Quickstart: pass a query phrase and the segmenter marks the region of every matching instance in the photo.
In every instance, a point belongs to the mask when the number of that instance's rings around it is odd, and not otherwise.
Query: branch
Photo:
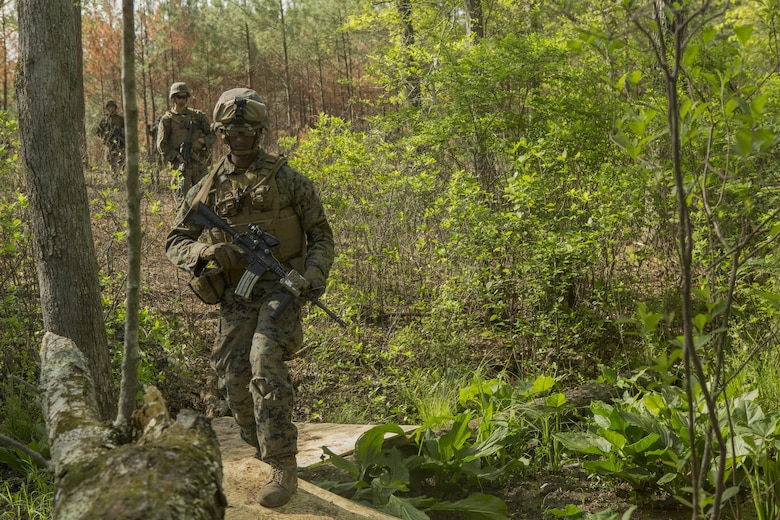
[[[36,465],[45,469],[50,472],[53,472],[53,466],[50,460],[46,459],[39,453],[29,448],[25,445],[13,439],[2,434],[0,434],[0,443],[22,451],[26,455],[30,457]]]
[[[42,391],[39,388],[32,384],[16,376],[12,375],[9,377],[14,381],[20,384],[27,389],[33,393],[38,394]]]

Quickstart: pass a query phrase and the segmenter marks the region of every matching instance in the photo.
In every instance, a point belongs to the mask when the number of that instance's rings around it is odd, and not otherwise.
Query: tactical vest
[[[306,239],[300,219],[292,206],[281,208],[279,192],[276,180],[276,173],[286,162],[285,158],[267,154],[260,169],[228,175],[224,173],[225,158],[215,167],[206,183],[212,183],[209,187],[204,186],[208,191],[208,200],[215,213],[225,220],[239,233],[246,232],[250,223],[254,223],[279,240],[280,244],[272,249],[274,256],[281,262],[287,264],[298,272],[303,273],[306,251]],[[212,243],[229,242],[233,239],[220,230],[211,230]],[[206,190],[202,189],[196,200],[200,199]],[[232,275],[229,283],[237,282]],[[268,272],[269,279],[273,279],[273,275]]]
[[[202,136],[202,131],[198,122],[194,111],[188,109],[185,114],[179,114],[169,111],[168,114],[170,117],[170,132],[169,145],[173,148],[178,148],[181,143],[187,141],[190,122],[194,124],[191,140],[193,142]]]

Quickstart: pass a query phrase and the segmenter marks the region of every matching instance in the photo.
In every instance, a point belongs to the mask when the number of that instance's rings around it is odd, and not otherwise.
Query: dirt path
[[[212,425],[218,437],[222,454],[224,491],[229,502],[225,520],[304,519],[389,520],[393,517],[330,493],[306,481],[299,479],[299,489],[288,504],[276,509],[268,509],[261,506],[255,498],[260,488],[265,482],[271,467],[254,457],[255,450],[240,439],[238,429],[231,417],[212,419]],[[299,424],[299,444],[298,465],[303,467],[319,462],[322,453],[321,446],[326,445],[336,453],[346,454],[351,451],[358,436],[372,426],[368,425],[313,424]]]

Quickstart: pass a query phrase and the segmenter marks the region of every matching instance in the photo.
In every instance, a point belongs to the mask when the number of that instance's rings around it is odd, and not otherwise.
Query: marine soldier
[[[334,257],[333,235],[321,202],[311,181],[288,164],[284,158],[267,153],[260,146],[262,132],[269,129],[266,106],[255,90],[236,88],[223,93],[215,106],[213,115],[217,134],[229,148],[229,153],[214,166],[209,174],[189,191],[179,209],[166,243],[166,253],[172,264],[193,274],[192,287],[205,301],[220,304],[220,323],[211,358],[211,364],[223,384],[228,405],[245,441],[255,447],[259,458],[272,466],[272,476],[259,493],[258,500],[264,507],[277,507],[287,503],[297,488],[297,430],[292,421],[294,389],[286,363],[302,347],[301,298],[294,300],[277,318],[271,316],[290,293],[272,274],[264,275],[256,284],[249,299],[242,299],[233,294],[246,266],[241,249],[230,242],[230,237],[220,231],[209,230],[210,241],[202,237],[204,228],[184,220],[193,204],[205,204],[239,232],[245,232],[252,222],[276,237],[281,244],[273,248],[274,255],[286,266],[304,274],[300,290],[323,291]]]
[[[95,128],[95,132],[102,140],[105,150],[105,159],[110,165],[114,173],[118,173],[123,168],[125,151],[124,117],[117,113],[118,108],[117,104],[113,99],[109,99],[105,104],[105,111],[104,116]]]
[[[169,96],[172,106],[160,119],[156,134],[156,147],[161,156],[176,172],[173,181],[175,199],[178,204],[190,188],[208,173],[207,164],[211,147],[216,139],[206,116],[202,111],[187,107],[191,92],[184,82],[175,82],[170,87]]]

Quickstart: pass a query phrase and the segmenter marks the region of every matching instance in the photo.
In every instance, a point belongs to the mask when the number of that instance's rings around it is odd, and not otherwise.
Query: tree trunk
[[[466,31],[467,35],[473,35],[475,42],[484,39],[483,16],[482,5],[481,0],[466,0]]]
[[[284,2],[279,0],[280,25],[281,31],[284,66],[285,88],[286,111],[287,119],[287,130],[288,136],[293,136],[292,101],[292,84],[288,52],[287,33],[285,22]]]
[[[92,376],[100,389],[97,403],[101,419],[113,418],[116,402],[102,304],[85,179],[83,174],[79,136],[83,135],[83,95],[80,30],[80,9],[70,0],[19,0],[17,5],[19,21],[19,71],[16,80],[22,153],[29,201],[34,252],[38,271],[44,329],[71,339],[84,350]]]
[[[407,100],[410,105],[417,107],[421,106],[421,81],[418,73],[416,70],[417,65],[414,56],[413,47],[415,43],[415,36],[414,32],[411,0],[396,0],[396,6],[399,16],[403,36],[402,41],[404,57],[405,77],[407,96]]]
[[[175,422],[170,420],[165,403],[157,389],[153,387],[146,394],[144,407],[133,414],[133,424],[141,436],[136,443],[116,446],[112,429],[98,418],[94,386],[82,354],[72,341],[48,332],[44,338],[41,350],[41,385],[43,392],[43,407],[55,475],[55,490],[52,517],[61,520],[100,518],[120,520],[150,520],[177,519],[208,520],[224,518],[226,501],[222,488],[222,466],[217,438],[208,420],[191,411],[182,411]]]
[[[138,339],[141,274],[141,218],[140,205],[141,197],[138,180],[140,159],[138,133],[138,109],[136,101],[135,64],[134,53],[135,43],[134,0],[123,0],[123,48],[122,71],[125,124],[125,151],[126,155],[125,168],[126,173],[128,241],[128,271],[127,278],[125,331],[124,338],[125,346],[122,367],[122,375],[120,389],[119,409],[115,425],[121,428],[127,427],[132,413],[135,408],[138,388],[138,368],[139,350]]]

